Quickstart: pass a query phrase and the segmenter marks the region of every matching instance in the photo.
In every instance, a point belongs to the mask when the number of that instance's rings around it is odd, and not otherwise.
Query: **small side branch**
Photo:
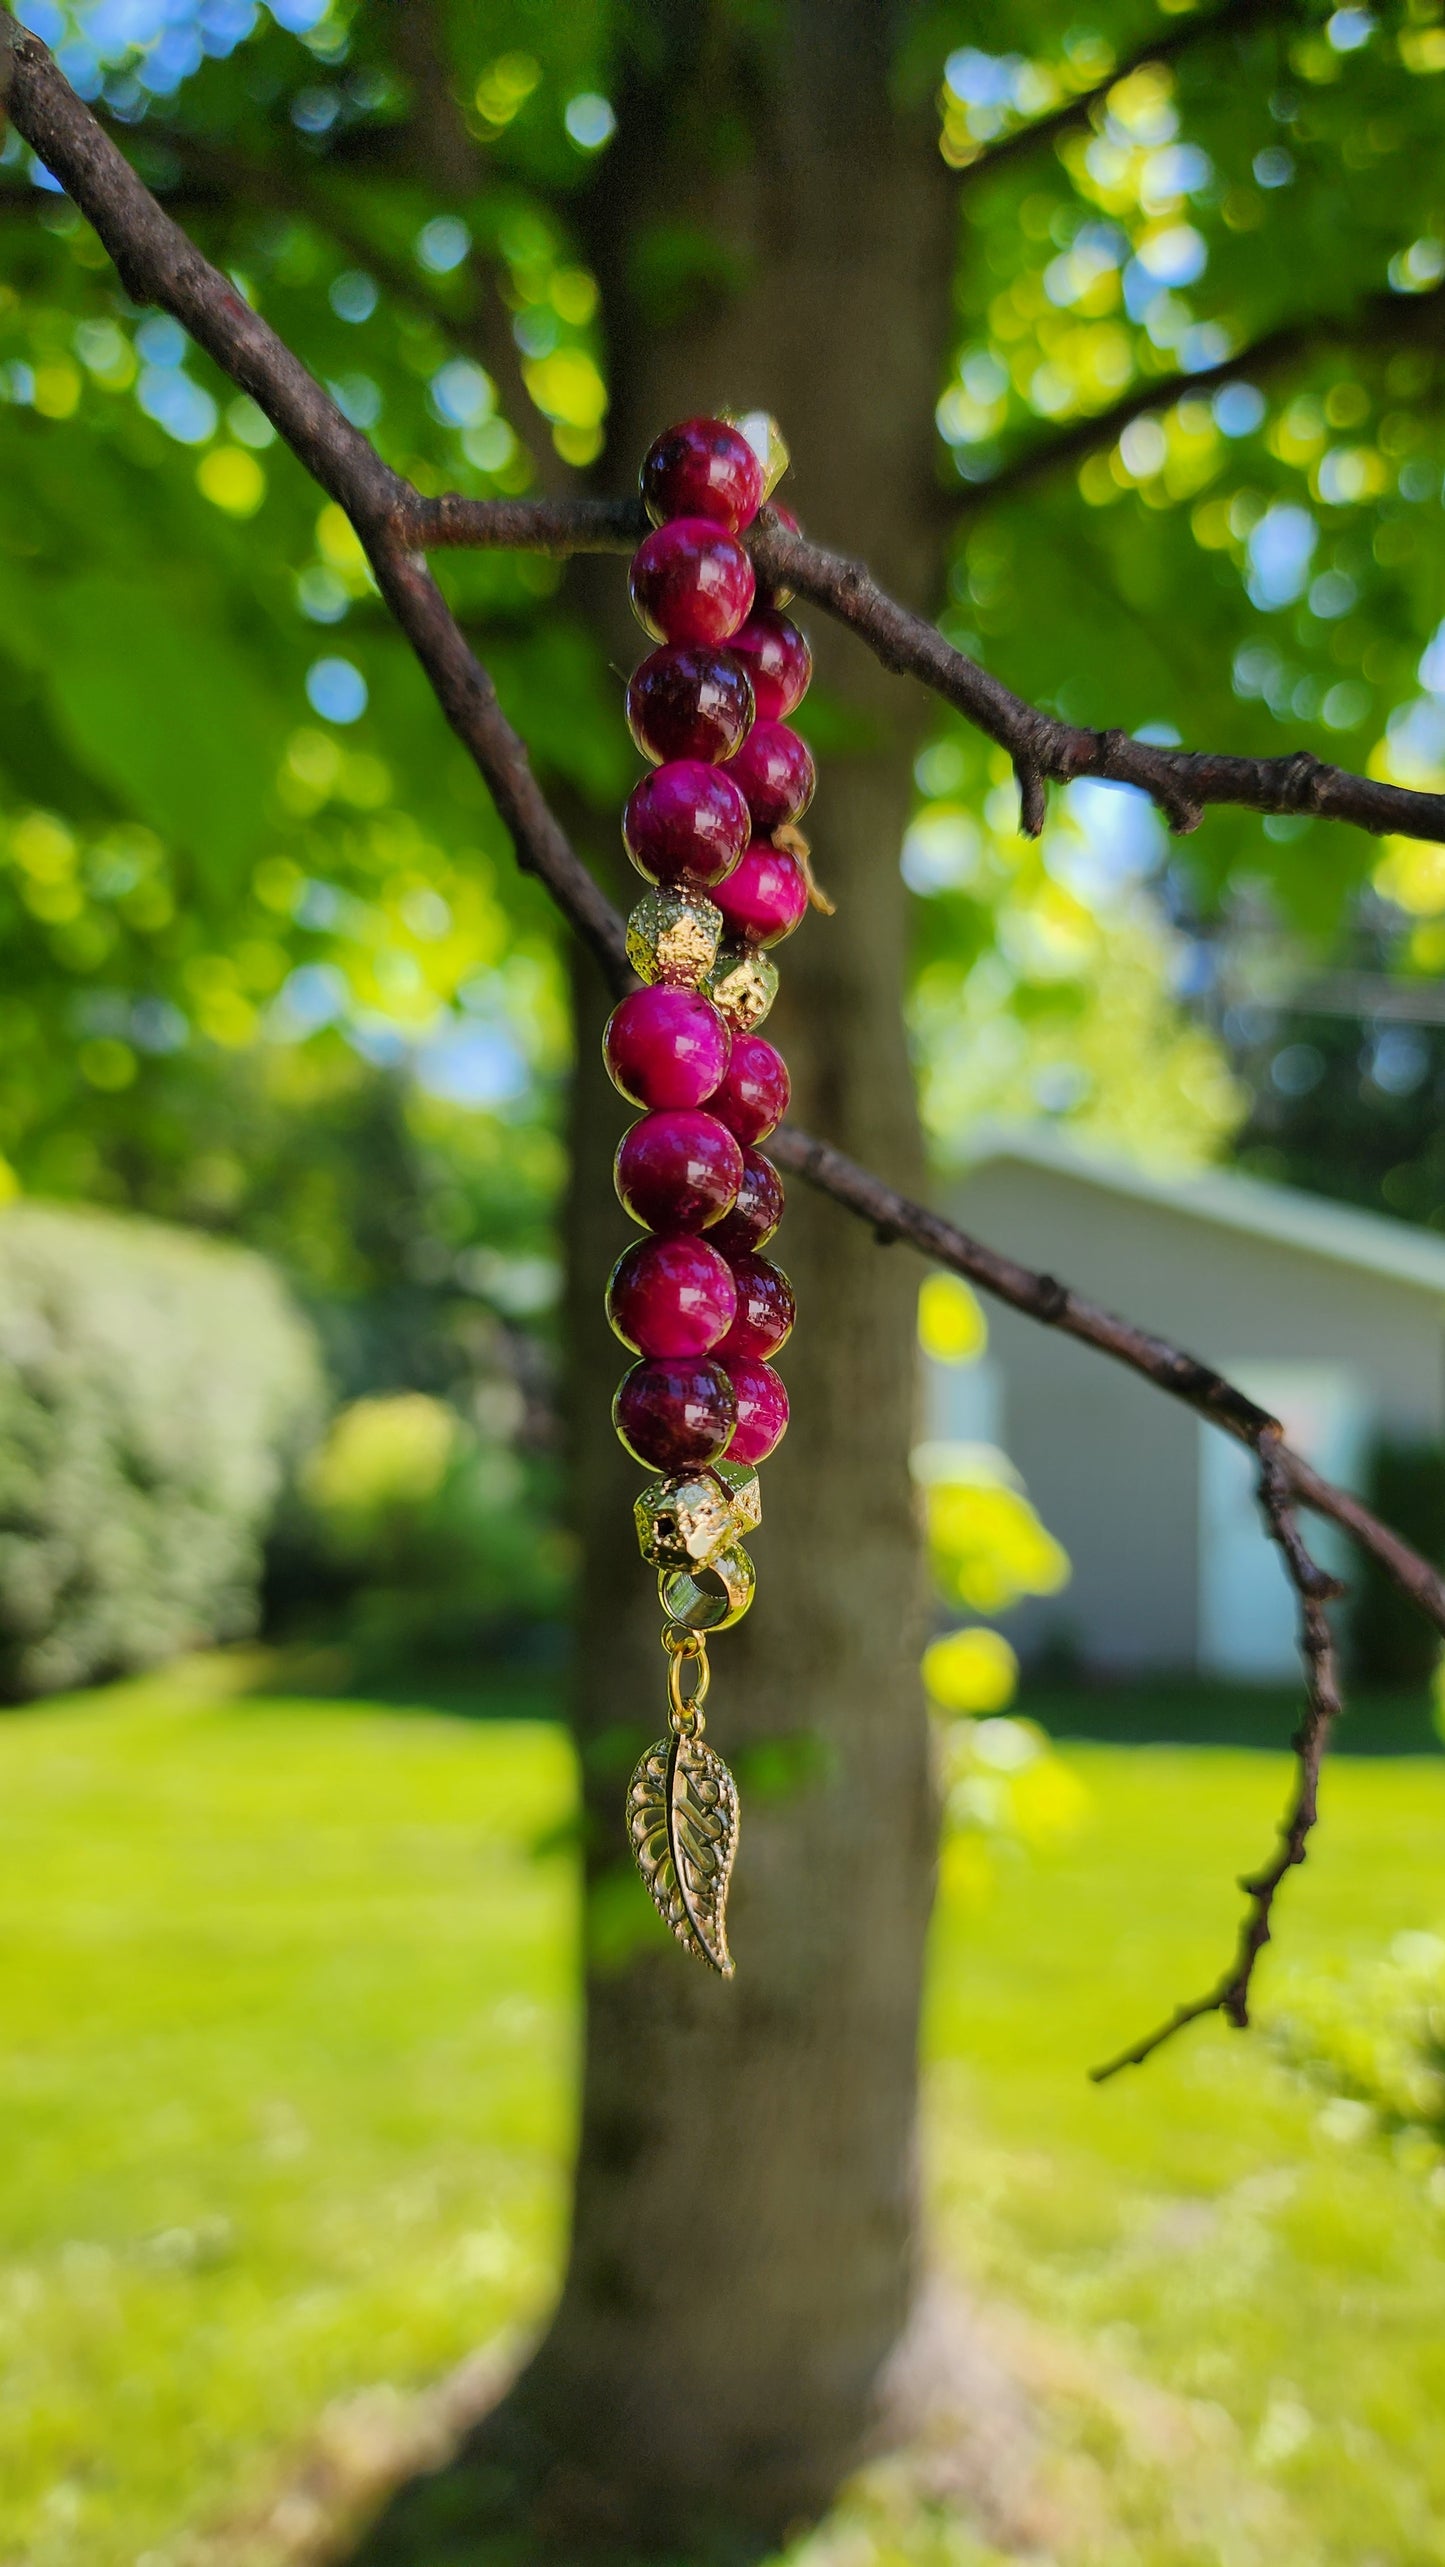
[[[1190,2023],[1218,2012],[1237,2030],[1249,2027],[1253,1971],[1272,1934],[1273,1903],[1289,1871],[1306,1860],[1309,1839],[1318,1818],[1318,1790],[1322,1761],[1343,1708],[1335,1649],[1326,1604],[1343,1592],[1339,1582],[1317,1566],[1302,1540],[1295,1512],[1290,1475],[1279,1425],[1271,1423],[1258,1443],[1259,1501],[1269,1535],[1279,1550],[1298,1601],[1300,1651],[1305,1682],[1305,1709],[1291,1744],[1296,1758],[1294,1786],[1271,1860],[1239,1883],[1248,1900],[1233,1959],[1221,1978],[1204,1995],[1177,2008],[1163,2024],[1089,2073],[1094,2083],[1103,2083],[1127,2067],[1140,2065]]]

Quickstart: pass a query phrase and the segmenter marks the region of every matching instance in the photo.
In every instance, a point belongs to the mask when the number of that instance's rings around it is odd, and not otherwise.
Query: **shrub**
[[[1424,2134],[1437,2146],[1445,2141],[1445,1940],[1432,1933],[1409,1931],[1397,1935],[1385,1955],[1359,1960],[1334,1972],[1307,1973],[1296,1967],[1285,1974],[1272,1999],[1265,2025],[1269,2039],[1288,2062],[1325,2092],[1366,2108],[1383,2132]]]
[[[545,1465],[480,1432],[448,1403],[416,1390],[362,1398],[340,1411],[303,1475],[302,1494],[321,1530],[320,1575],[311,1577],[312,1590],[323,1595],[340,1581],[352,1590],[343,1630],[372,1663],[460,1664],[563,1615],[571,1568],[568,1542],[553,1520],[554,1499]]]
[[[316,1342],[273,1270],[256,1254],[133,1218],[25,1201],[0,1211],[0,1691],[14,1699],[152,1665],[189,1646],[244,1635],[255,1628],[262,1539],[288,1467],[315,1436],[324,1407]]]

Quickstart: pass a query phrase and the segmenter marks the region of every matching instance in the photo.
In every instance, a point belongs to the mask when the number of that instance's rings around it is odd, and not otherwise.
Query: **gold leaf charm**
[[[726,1900],[739,1834],[739,1804],[736,1784],[726,1764],[700,1735],[675,1732],[648,1748],[632,1775],[627,1806],[629,1832],[640,1875],[665,1923],[683,1947],[727,1978],[735,1967],[726,1940]]]

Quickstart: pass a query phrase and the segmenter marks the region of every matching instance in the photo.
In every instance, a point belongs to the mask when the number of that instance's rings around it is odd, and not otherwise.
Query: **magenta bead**
[[[698,1111],[663,1111],[641,1117],[624,1136],[615,1158],[615,1186],[623,1207],[634,1220],[649,1230],[687,1233],[709,1228],[734,1210],[745,1175],[744,1153],[733,1135],[711,1114]]]
[[[678,759],[714,762],[732,757],[751,725],[755,711],[750,677],[731,651],[667,646],[651,654],[633,673],[626,696],[627,721],[638,750],[657,763]]]
[[[808,908],[808,881],[795,857],[763,840],[754,840],[726,880],[715,887],[712,895],[723,916],[727,930],[736,938],[759,947],[768,947],[794,931]]]
[[[758,605],[730,642],[727,650],[741,659],[751,681],[757,718],[773,722],[786,720],[804,697],[812,675],[811,651],[804,635],[791,620],[771,606]]]
[[[811,753],[798,734],[780,722],[757,720],[733,759],[730,772],[745,795],[757,837],[768,837],[780,826],[794,822],[807,810],[816,786],[816,773]]]
[[[729,1460],[755,1465],[766,1459],[777,1446],[788,1424],[789,1406],[785,1386],[769,1364],[742,1357],[727,1359],[727,1372],[736,1402],[736,1424],[728,1452]]]
[[[763,469],[757,454],[739,430],[722,420],[696,417],[664,431],[652,444],[641,467],[641,489],[645,507],[655,526],[679,517],[700,517],[720,523],[737,535],[755,515],[763,494]]]
[[[760,577],[756,585],[759,602],[774,607],[786,606],[794,592],[785,585],[774,586]],[[789,507],[775,499],[772,503],[772,515],[788,532],[797,533],[802,532],[798,519]]]
[[[603,1035],[604,1060],[614,1084],[631,1102],[650,1108],[690,1109],[703,1103],[719,1085],[729,1062],[730,1031],[716,1008],[698,992],[657,985],[634,991],[614,1009]]]
[[[729,640],[746,618],[754,602],[755,582],[751,559],[733,535],[704,517],[685,517],[655,528],[643,541],[634,558],[630,575],[630,596],[638,619],[655,640],[690,645],[718,644]]]
[[[738,1312],[738,1289],[727,1261],[698,1238],[678,1237],[641,1239],[623,1253],[615,1265],[606,1291],[607,1316],[616,1335],[636,1352],[650,1358],[686,1358],[707,1354],[732,1329]],[[771,1349],[746,1344],[739,1351],[763,1354]],[[759,1298],[759,1317],[766,1318]]]
[[[730,1364],[735,1357],[764,1360],[777,1353],[790,1335],[797,1312],[792,1285],[782,1270],[760,1256],[749,1254],[731,1260],[736,1296],[736,1314],[724,1338],[714,1341],[722,1359]]]
[[[635,868],[653,883],[669,888],[685,881],[711,889],[732,870],[749,839],[747,802],[729,773],[698,759],[682,759],[657,768],[640,780],[627,801],[623,821],[624,842]]]
[[[762,1037],[750,1034],[735,1035],[726,1073],[710,1096],[710,1110],[745,1145],[753,1145],[767,1138],[783,1118],[790,1100],[790,1082],[786,1065],[774,1047]]]
[[[776,1232],[784,1212],[784,1188],[773,1163],[752,1148],[742,1150],[742,1175],[734,1203],[718,1223],[709,1226],[709,1242],[731,1259],[759,1250]]]
[[[620,1439],[633,1457],[647,1468],[670,1473],[714,1461],[726,1451],[736,1422],[737,1401],[730,1378],[720,1365],[706,1358],[643,1360],[624,1376],[613,1399],[613,1421]]]

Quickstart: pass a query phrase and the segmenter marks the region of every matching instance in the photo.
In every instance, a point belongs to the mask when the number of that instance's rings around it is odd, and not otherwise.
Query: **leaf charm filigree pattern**
[[[699,1737],[675,1734],[652,1745],[637,1764],[629,1788],[627,1806],[629,1832],[640,1875],[663,1919],[682,1946],[725,1977],[732,1977],[734,1966],[726,1938],[726,1900],[739,1834],[739,1802],[735,1781],[721,1757]]]

